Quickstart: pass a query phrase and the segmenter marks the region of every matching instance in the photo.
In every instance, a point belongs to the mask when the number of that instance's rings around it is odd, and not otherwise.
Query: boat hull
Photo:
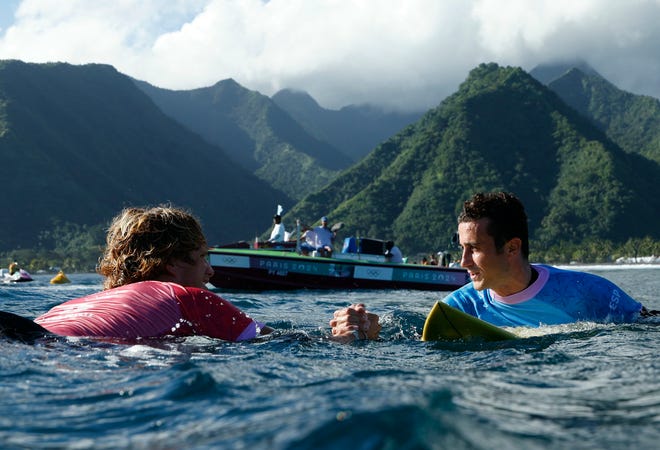
[[[214,248],[209,250],[209,261],[215,272],[209,283],[217,288],[259,291],[264,290],[327,289],[405,289],[445,291],[456,289],[466,284],[469,280],[467,273],[464,269],[408,264],[393,264],[346,257],[328,258],[303,256],[295,253],[261,250]]]

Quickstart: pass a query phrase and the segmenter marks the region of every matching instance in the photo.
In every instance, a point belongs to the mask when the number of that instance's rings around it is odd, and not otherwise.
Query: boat
[[[4,269],[0,269],[0,281],[7,283],[29,282],[34,280],[28,272],[23,269],[18,269],[12,274]]]
[[[387,262],[382,241],[371,239],[361,239],[359,245],[352,245],[350,240],[344,243],[344,247],[341,252],[328,257],[300,254],[295,247],[268,248],[258,245],[251,245],[245,242],[209,248],[209,262],[215,272],[209,283],[219,289],[229,289],[259,291],[268,290],[321,289],[394,289],[433,290],[443,291],[454,290],[466,284],[470,280],[467,271],[461,268]]]

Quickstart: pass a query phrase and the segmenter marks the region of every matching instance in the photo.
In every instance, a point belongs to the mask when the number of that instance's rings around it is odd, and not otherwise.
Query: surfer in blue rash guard
[[[606,322],[634,322],[640,317],[658,315],[659,311],[650,311],[613,283],[597,275],[528,263],[529,250],[527,217],[522,203],[512,193],[477,193],[465,203],[458,219],[458,237],[462,248],[461,265],[467,270],[472,282],[453,292],[442,301],[464,312],[495,325],[512,327],[523,326],[534,327],[583,321]],[[335,312],[330,324],[334,336],[342,336],[345,340],[377,338],[378,316],[367,311],[365,305],[352,305]]]

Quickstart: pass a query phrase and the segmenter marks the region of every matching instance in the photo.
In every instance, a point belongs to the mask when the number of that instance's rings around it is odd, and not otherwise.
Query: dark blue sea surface
[[[247,343],[230,343],[202,337],[145,341],[135,345],[82,338],[52,338],[26,344],[0,337],[0,447],[4,449],[219,449],[441,449],[657,449],[660,442],[660,319],[621,325],[584,323],[535,329],[517,329],[524,339],[499,343],[423,342],[419,340],[426,312],[446,293],[414,291],[312,291],[249,293],[218,292],[254,317],[266,321],[277,329],[275,335]],[[34,318],[58,303],[101,290],[100,276],[70,273],[71,285],[49,285],[50,275],[37,275],[35,282],[0,286],[0,309]],[[327,340],[333,310],[360,301],[382,316],[383,341],[340,345]],[[660,266],[641,268],[617,268],[591,267],[587,269],[610,279],[647,306],[660,310]]]

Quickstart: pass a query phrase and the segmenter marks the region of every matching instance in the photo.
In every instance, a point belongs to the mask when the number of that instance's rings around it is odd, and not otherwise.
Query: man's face
[[[214,272],[209,263],[207,257],[208,253],[206,245],[190,252],[189,256],[191,261],[186,261],[178,259],[173,260],[170,266],[174,279],[173,281],[186,287],[191,287],[206,288],[206,284],[208,283]]]
[[[481,290],[488,288],[503,296],[512,294],[507,289],[511,277],[509,261],[505,251],[498,253],[495,246],[494,238],[487,233],[488,219],[481,219],[477,221],[459,223],[458,227],[459,243],[462,248],[461,266],[467,270],[475,288]]]

